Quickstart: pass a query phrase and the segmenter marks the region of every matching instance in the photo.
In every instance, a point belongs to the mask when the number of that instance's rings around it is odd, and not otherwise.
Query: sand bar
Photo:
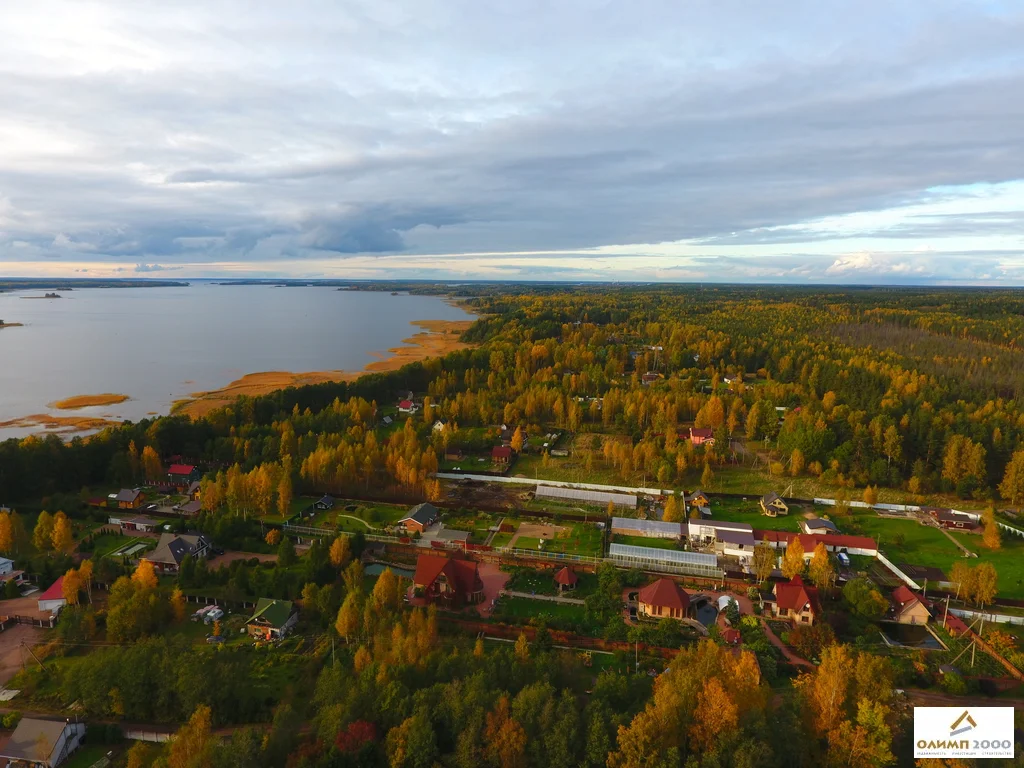
[[[48,405],[48,407],[63,410],[73,410],[87,407],[119,404],[130,399],[129,396],[123,394],[103,393],[104,394],[86,395],[80,395],[57,401]]]

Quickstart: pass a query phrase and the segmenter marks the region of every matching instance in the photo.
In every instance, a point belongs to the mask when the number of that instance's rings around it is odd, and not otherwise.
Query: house
[[[567,566],[556,572],[554,579],[556,587],[560,593],[573,590],[576,588],[578,581],[578,576],[572,569]]]
[[[202,510],[202,503],[200,500],[196,499],[176,506],[173,508],[184,516],[190,517],[199,514]]]
[[[15,569],[13,560],[4,557],[0,557],[0,583],[6,584],[6,582],[13,580],[16,584],[20,585],[24,583],[24,571]]]
[[[333,509],[336,500],[330,495],[324,495],[313,504],[315,509],[323,511]]]
[[[751,564],[756,542],[752,531],[739,531],[724,529],[716,530],[715,547],[715,553],[736,558],[744,565]]]
[[[178,491],[183,491],[189,488],[192,483],[200,479],[200,474],[197,467],[193,465],[183,464],[172,464],[168,469],[167,474],[168,484]]]
[[[661,374],[654,372],[647,372],[642,375],[641,380],[644,385],[649,385],[654,383],[661,379]]]
[[[264,598],[260,598],[251,617],[247,621],[246,625],[249,636],[255,639],[266,641],[272,641],[279,640],[286,636],[297,620],[298,616],[291,601]]]
[[[877,543],[874,539],[868,537],[839,534],[795,534],[783,531],[775,531],[755,530],[754,534],[756,540],[764,542],[776,549],[785,549],[795,537],[799,540],[803,548],[805,560],[810,560],[818,543],[823,544],[827,552],[834,553],[844,552],[850,555],[864,555],[870,557],[876,557],[878,552]]]
[[[925,508],[921,508],[943,528],[952,529],[972,530],[977,526],[977,522],[969,515],[949,509]]]
[[[403,526],[407,532],[422,532],[431,525],[438,520],[440,514],[438,509],[429,503],[425,502],[415,506],[410,510],[408,515],[397,522],[397,524]]]
[[[416,404],[410,399],[406,399],[399,402],[398,409],[400,413],[416,414],[420,410],[420,406]]]
[[[177,573],[186,555],[191,555],[194,560],[205,557],[210,548],[210,543],[203,534],[184,534],[162,533],[158,542],[157,547],[152,551],[141,556],[141,559],[152,563],[157,573]]]
[[[772,614],[778,618],[791,620],[795,623],[811,625],[820,611],[817,589],[811,586],[805,585],[802,578],[798,575],[787,583],[777,582],[773,588],[774,600],[770,601]]]
[[[729,627],[722,631],[721,635],[723,642],[727,645],[734,646],[739,645],[742,641],[741,633],[737,629]]]
[[[432,426],[432,432],[437,433],[443,431],[446,425],[443,421],[439,420],[435,420]]]
[[[889,618],[901,624],[925,624],[930,620],[931,616],[929,609],[920,598],[916,595],[905,585],[901,585],[891,592]]]
[[[715,445],[715,440],[712,428],[694,428],[690,427],[689,432],[690,442],[695,446],[706,445]]]
[[[193,481],[189,486],[186,493],[190,501],[201,501],[201,485],[199,481]]]
[[[710,499],[704,492],[698,489],[691,494],[684,494],[683,497],[684,502],[687,507],[710,508]]]
[[[513,449],[509,446],[497,446],[492,449],[491,456],[493,463],[501,465],[508,465],[511,461],[513,454]]]
[[[161,525],[158,521],[141,516],[124,519],[119,520],[121,530],[130,531],[153,532]],[[111,518],[110,521],[113,522],[115,518]]]
[[[86,728],[85,723],[71,722],[67,719],[55,720],[47,720],[25,717],[20,720],[7,742],[0,750],[0,763],[16,768],[54,768],[60,765],[79,747],[85,736]]]
[[[122,489],[116,493],[108,496],[110,506],[114,506],[119,509],[136,509],[142,506],[145,499],[144,494],[138,489]]]
[[[37,598],[38,610],[42,612],[58,613],[67,603],[63,593],[63,583],[64,577],[61,576],[44,592]]]
[[[770,517],[776,517],[780,515],[788,515],[789,510],[788,506],[776,492],[770,492],[759,499],[759,504],[763,514]]]
[[[811,535],[838,534],[838,530],[834,523],[827,519],[823,518],[814,518],[812,519],[806,519],[801,522],[801,527],[804,533]]]
[[[657,619],[666,618],[684,619],[689,606],[689,598],[686,592],[674,581],[668,578],[661,578],[641,589],[638,594],[638,611],[639,615]]]
[[[753,535],[753,529],[749,524],[737,522],[704,520],[692,519],[688,521],[686,531],[692,543],[696,545],[710,545],[717,541],[721,532],[728,531]]]
[[[484,584],[479,574],[478,565],[475,561],[449,558],[444,556],[431,554],[418,556],[413,582],[415,592],[431,600],[438,600],[449,605],[474,604],[484,600]]]

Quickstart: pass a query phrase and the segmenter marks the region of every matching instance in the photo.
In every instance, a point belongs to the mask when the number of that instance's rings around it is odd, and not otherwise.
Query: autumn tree
[[[850,677],[855,665],[849,647],[842,645],[829,645],[822,650],[820,665],[814,673],[801,676],[798,686],[805,696],[809,707],[814,729],[819,736],[825,737],[844,720],[844,709],[851,681]]]
[[[361,593],[356,590],[350,590],[346,596],[344,601],[339,609],[335,624],[335,628],[339,635],[345,640],[346,644],[358,633],[363,610]]]
[[[681,506],[676,496],[673,493],[666,498],[663,516],[664,521],[669,522],[682,522],[685,518],[684,511],[679,507]]]
[[[717,395],[712,395],[700,409],[697,414],[695,420],[695,428],[706,428],[719,429],[725,422],[725,412],[723,402]]]
[[[524,447],[525,439],[521,426],[517,426],[513,434],[511,441],[511,447],[516,453],[520,453]]]
[[[14,543],[12,522],[10,513],[6,511],[0,513],[0,552],[6,555],[13,554]]]
[[[52,548],[54,524],[53,517],[44,509],[39,515],[36,525],[33,531],[32,542],[38,551],[46,551]]]
[[[697,704],[694,714],[694,721],[689,732],[692,749],[696,752],[713,749],[721,734],[731,732],[736,728],[738,721],[738,707],[718,678],[711,678],[705,682],[697,697]]]
[[[371,602],[378,616],[386,616],[394,613],[402,608],[402,591],[401,578],[389,568],[385,568],[378,578],[371,595]]]
[[[983,562],[974,569],[975,573],[974,593],[973,595],[974,601],[978,606],[985,607],[993,602],[997,593],[998,577],[995,567],[990,562]]]
[[[854,720],[845,719],[834,729],[828,732],[827,737],[828,744],[827,765],[836,767],[857,766],[857,768],[883,768],[896,762],[892,750],[892,732],[888,722],[889,709],[883,704],[866,700],[860,700],[857,705],[857,714]]]
[[[705,461],[704,468],[702,473],[700,482],[703,487],[711,487],[714,481],[714,473],[712,470],[709,462]]]
[[[271,528],[265,536],[265,542],[271,546],[277,546],[281,543],[282,535],[280,529],[275,528]]]
[[[63,511],[58,511],[53,520],[53,527],[51,535],[52,546],[55,552],[62,553],[69,552],[73,547],[73,539],[72,526],[70,521]]]
[[[530,652],[529,643],[524,633],[520,633],[514,647],[514,653],[517,660],[521,663],[526,663],[530,657]]]
[[[828,589],[832,587],[835,582],[835,570],[824,544],[820,542],[816,544],[809,566],[809,575],[813,583],[821,589]]]
[[[292,460],[290,455],[286,454],[283,458],[282,463],[282,467],[277,487],[277,508],[279,513],[283,519],[287,519],[291,513],[291,504],[293,495],[292,472]]]
[[[966,436],[957,434],[951,436],[947,442],[943,457],[942,477],[954,485],[969,477],[973,477],[980,481],[984,479],[986,475],[985,467],[986,453],[985,447]]]
[[[878,495],[877,488],[869,485],[864,489],[862,498],[863,502],[873,508],[878,502]]]
[[[1024,449],[1013,454],[1005,469],[1003,479],[999,486],[999,492],[1010,504],[1019,508],[1024,504]]]
[[[212,755],[215,745],[212,733],[212,720],[210,707],[206,705],[199,705],[187,723],[178,730],[170,744],[167,763],[168,768],[205,768],[212,764]]]
[[[412,716],[407,718],[398,726],[390,730],[386,737],[386,750],[390,768],[431,768],[439,754],[432,725],[425,709],[420,709]]]
[[[79,596],[83,586],[80,574],[76,569],[70,569],[64,574],[61,586],[62,594],[68,605],[75,606],[79,605]]]
[[[949,576],[950,582],[956,585],[956,595],[957,599],[963,598],[966,601],[970,601],[973,597],[975,592],[976,576],[976,572],[963,560],[957,560],[952,566],[949,572]]]
[[[351,559],[351,548],[349,535],[340,534],[331,544],[329,555],[332,565],[339,570],[345,568]]]
[[[805,465],[804,454],[800,449],[794,448],[790,457],[790,473],[792,477],[797,477],[803,470]]]
[[[90,604],[92,603],[91,594],[91,590],[94,568],[92,559],[85,559],[80,564],[78,570],[82,583],[83,587],[86,591],[88,600]]]
[[[150,590],[158,588],[158,580],[154,566],[149,560],[141,559],[130,579],[141,588]]]
[[[141,461],[143,473],[146,479],[150,482],[154,482],[161,478],[164,473],[160,459],[157,453],[152,446],[144,446],[141,456]]]
[[[179,587],[175,586],[172,592],[170,599],[171,610],[175,621],[179,623],[184,620],[187,612],[186,605],[186,600],[182,591]]]
[[[996,550],[1001,548],[1001,533],[997,522],[995,518],[995,510],[990,507],[982,514],[983,528],[983,545],[989,549]]]
[[[774,549],[766,542],[762,542],[755,547],[753,555],[753,567],[755,575],[759,584],[762,584],[770,576],[776,565],[777,556]]]
[[[804,551],[803,546],[798,537],[794,537],[788,544],[782,563],[781,569],[784,577],[790,579],[802,573],[804,569]]]

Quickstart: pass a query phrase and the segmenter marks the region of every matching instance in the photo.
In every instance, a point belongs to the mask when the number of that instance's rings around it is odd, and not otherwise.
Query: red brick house
[[[689,598],[686,592],[674,581],[668,578],[661,578],[641,589],[638,595],[638,614],[657,619],[667,618],[685,619],[689,605]]]
[[[412,508],[407,516],[399,520],[397,524],[403,526],[408,533],[422,532],[439,519],[439,510],[430,503],[426,502],[417,505]]]
[[[484,600],[484,584],[479,574],[478,565],[475,561],[449,558],[438,555],[420,555],[417,560],[416,569],[413,580],[415,591],[431,600],[436,600],[447,605],[475,604]]]

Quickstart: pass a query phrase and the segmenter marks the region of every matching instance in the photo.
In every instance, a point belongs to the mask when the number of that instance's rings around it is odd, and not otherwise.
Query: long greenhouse
[[[710,554],[632,545],[610,544],[608,559],[623,567],[719,578],[724,575],[722,570],[718,567],[716,555]]]
[[[573,500],[605,506],[610,502],[616,506],[635,508],[638,502],[638,496],[583,489],[565,488],[556,486],[538,485],[535,492],[536,497],[556,498]]]
[[[680,538],[684,535],[683,523],[677,522],[667,522],[659,520],[641,520],[632,518],[612,517],[611,532],[615,534],[653,538],[676,539]]]

